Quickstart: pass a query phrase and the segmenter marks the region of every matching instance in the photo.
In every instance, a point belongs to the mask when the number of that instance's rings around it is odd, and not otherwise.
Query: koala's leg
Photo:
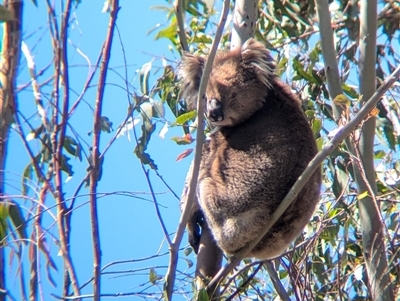
[[[190,213],[188,221],[186,226],[188,234],[188,240],[197,255],[199,247],[201,236],[201,229],[203,226],[204,220],[204,216],[202,211],[199,205],[197,196],[195,196]],[[187,175],[183,192],[181,198],[181,210],[183,211],[188,194],[188,192],[191,176],[192,175],[193,161]]]
[[[203,213],[200,209],[192,213],[187,224],[188,238],[188,240],[197,255],[199,247],[201,236],[201,229],[203,226],[204,221],[204,217]]]

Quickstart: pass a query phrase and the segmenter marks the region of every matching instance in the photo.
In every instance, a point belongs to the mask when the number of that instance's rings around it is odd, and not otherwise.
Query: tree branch
[[[369,283],[369,287],[372,300],[380,301],[387,300],[394,300],[393,291],[391,285],[390,278],[385,250],[384,235],[384,227],[382,219],[375,197],[377,193],[377,188],[375,180],[374,155],[374,140],[376,124],[376,118],[372,115],[362,126],[360,141],[360,158],[363,170],[359,174],[365,174],[365,177],[356,178],[359,194],[369,190],[371,194],[367,196],[358,202],[362,232],[363,248],[363,253],[365,260]],[[376,50],[377,28],[377,0],[362,0],[360,3],[360,46],[359,71],[360,77],[359,82],[362,99],[359,105],[363,105],[366,100],[374,93],[376,85]]]
[[[93,284],[93,300],[98,301],[100,300],[101,279],[101,250],[99,230],[97,206],[97,187],[100,177],[100,173],[102,161],[99,158],[100,155],[99,148],[101,129],[101,116],[107,72],[110,59],[110,54],[119,5],[119,0],[113,0],[110,4],[110,17],[107,34],[102,53],[102,62],[100,67],[100,71],[98,87],[96,98],[94,113],[93,144],[92,142],[92,169],[90,175],[90,210],[91,224],[94,259]]]
[[[384,248],[383,222],[375,198],[377,191],[375,181],[374,158],[375,117],[371,116],[364,123],[362,127],[360,145],[360,152],[357,145],[353,145],[352,141],[346,138],[346,146],[352,155],[359,158],[357,162],[353,163],[355,179],[359,195],[366,191],[373,194],[365,197],[358,202],[361,222],[363,245],[363,254],[365,258],[370,287],[371,296],[375,300],[393,300],[393,294],[387,269],[387,261]],[[373,1],[360,1],[360,59],[359,64],[360,72],[360,92],[363,103],[372,96],[375,90],[375,78],[377,15],[377,2]],[[332,99],[343,93],[337,64],[330,19],[329,5],[327,0],[316,1],[321,37],[321,44],[327,78],[329,94]],[[333,104],[335,121],[339,121],[341,113],[340,107]]]
[[[184,208],[180,218],[177,231],[171,245],[170,252],[170,260],[166,276],[166,281],[165,288],[167,300],[171,300],[175,279],[176,268],[178,259],[178,250],[182,239],[186,224],[189,218],[190,210],[194,201],[197,184],[197,180],[199,172],[199,168],[202,154],[202,147],[204,139],[204,127],[203,129],[204,112],[205,92],[212,67],[212,64],[217,51],[219,42],[221,38],[229,10],[229,6],[230,0],[224,0],[223,5],[223,9],[216,32],[215,38],[212,45],[209,56],[207,58],[200,83],[197,106],[197,112],[198,126],[196,136],[196,144],[195,155],[188,193]]]
[[[177,20],[178,24],[178,34],[180,39],[181,45],[183,51],[189,51],[184,25],[184,21],[183,18],[184,14],[183,7],[183,0],[175,0],[173,5],[174,7]]]
[[[331,18],[329,8],[329,4],[327,0],[315,0],[316,6],[319,23],[321,46],[323,56],[325,72],[328,84],[328,89],[330,97],[333,99],[338,95],[343,93],[336,55],[333,38],[334,33],[333,32],[330,20]],[[343,108],[333,103],[333,113],[335,122],[338,123],[341,117]]]

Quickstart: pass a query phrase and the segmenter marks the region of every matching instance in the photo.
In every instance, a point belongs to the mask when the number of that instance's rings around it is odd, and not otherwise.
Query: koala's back
[[[200,170],[198,195],[200,206],[218,244],[225,253],[233,254],[255,238],[265,227],[271,216],[307,165],[317,152],[316,144],[311,130],[298,101],[286,85],[277,80],[273,84],[274,88],[269,91],[262,108],[243,123],[232,127],[222,127],[220,131],[213,133],[203,149],[203,157]],[[311,217],[319,199],[320,179],[320,170],[317,170],[290,207],[248,256],[264,259],[271,258],[282,253],[300,233]],[[240,101],[246,102],[245,98]]]

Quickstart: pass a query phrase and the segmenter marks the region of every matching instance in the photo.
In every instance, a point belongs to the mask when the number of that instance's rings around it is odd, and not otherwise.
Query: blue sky
[[[102,177],[98,191],[109,195],[99,198],[99,214],[102,256],[102,266],[114,261],[136,259],[167,252],[168,248],[149,193],[149,189],[139,161],[133,152],[135,143],[131,132],[131,142],[126,136],[118,138],[105,157]],[[151,84],[160,74],[153,74],[162,65],[161,58],[164,57],[172,62],[178,62],[179,54],[170,52],[168,40],[154,41],[154,33],[147,35],[148,31],[158,24],[167,24],[166,13],[149,9],[155,5],[170,6],[166,1],[156,0],[144,1],[122,0],[117,22],[121,40],[116,36],[114,40],[104,99],[103,116],[107,116],[113,124],[114,132],[101,134],[101,151],[115,134],[115,129],[123,122],[129,102],[125,89],[123,49],[126,57],[128,78],[131,93],[140,85],[135,71],[148,61],[153,61]],[[83,1],[73,13],[69,36],[69,56],[72,104],[81,92],[89,72],[88,62],[80,53],[84,54],[94,66],[105,37],[109,18],[108,14],[101,13],[104,1]],[[160,173],[176,194],[180,195],[191,157],[176,163],[176,157],[189,146],[178,146],[169,138],[183,134],[180,128],[171,128],[162,140],[157,134],[163,124],[159,123],[147,151],[157,163]],[[91,278],[93,267],[87,189],[82,189],[72,219],[72,237],[71,248],[73,261],[77,270],[80,285]],[[52,52],[45,4],[41,0],[36,8],[30,1],[25,1],[24,9],[23,39],[31,51],[38,71],[51,64]],[[18,197],[21,193],[20,177],[29,159],[17,133],[13,131],[10,136],[9,151],[7,161],[6,189],[22,206],[27,217],[34,207],[31,201]],[[178,201],[151,171],[151,181],[159,201],[162,217],[170,234],[176,230],[180,214]],[[117,293],[139,291],[146,287],[137,287],[148,280],[148,270],[134,275],[128,273],[102,276],[102,293]],[[92,137],[86,134],[92,129],[93,115],[91,109],[94,105],[96,86],[92,86],[71,119],[71,125],[79,134],[81,141],[92,144]],[[35,112],[35,106],[32,91],[30,87],[18,93],[19,110],[35,125],[40,124]],[[108,271],[135,269],[154,266],[159,275],[164,276],[168,262],[168,255],[157,259],[130,264],[119,264]],[[45,301],[51,299],[50,293],[60,294],[62,285],[62,271],[51,271],[52,277],[58,284],[57,289],[49,285],[45,271],[46,263],[45,258],[41,256],[43,295]],[[71,197],[85,174],[87,162],[71,159],[75,174],[65,185],[66,197]],[[58,236],[53,217],[47,213],[43,218],[48,232],[47,245],[60,268],[61,259],[57,256],[58,248],[51,236]],[[15,259],[12,272],[7,275],[8,289],[19,300],[20,292],[17,272],[18,264]],[[25,59],[22,57],[18,85],[29,83],[29,76]],[[42,83],[53,74],[50,67],[38,80]],[[113,194],[113,192],[125,192],[138,193],[138,198]],[[43,87],[44,101],[48,109],[47,94],[52,87]],[[32,140],[28,143],[34,150],[39,151],[39,141]],[[173,117],[166,105],[166,120],[173,121]],[[26,284],[29,280],[29,266],[25,265]],[[45,204],[50,207],[54,205],[52,198],[48,197]],[[90,294],[92,289],[89,284],[81,293]],[[188,266],[183,260],[179,270],[184,271]],[[36,183],[32,183],[31,195],[35,197],[34,190]],[[161,287],[149,289],[153,292],[162,291]],[[27,260],[28,252],[27,247],[23,252]],[[84,143],[86,155],[89,147]]]

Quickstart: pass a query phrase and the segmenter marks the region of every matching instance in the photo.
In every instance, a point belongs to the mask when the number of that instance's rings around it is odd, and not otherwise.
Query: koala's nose
[[[222,121],[224,118],[223,110],[221,102],[216,99],[211,99],[207,104],[207,114],[209,119],[213,122]]]

